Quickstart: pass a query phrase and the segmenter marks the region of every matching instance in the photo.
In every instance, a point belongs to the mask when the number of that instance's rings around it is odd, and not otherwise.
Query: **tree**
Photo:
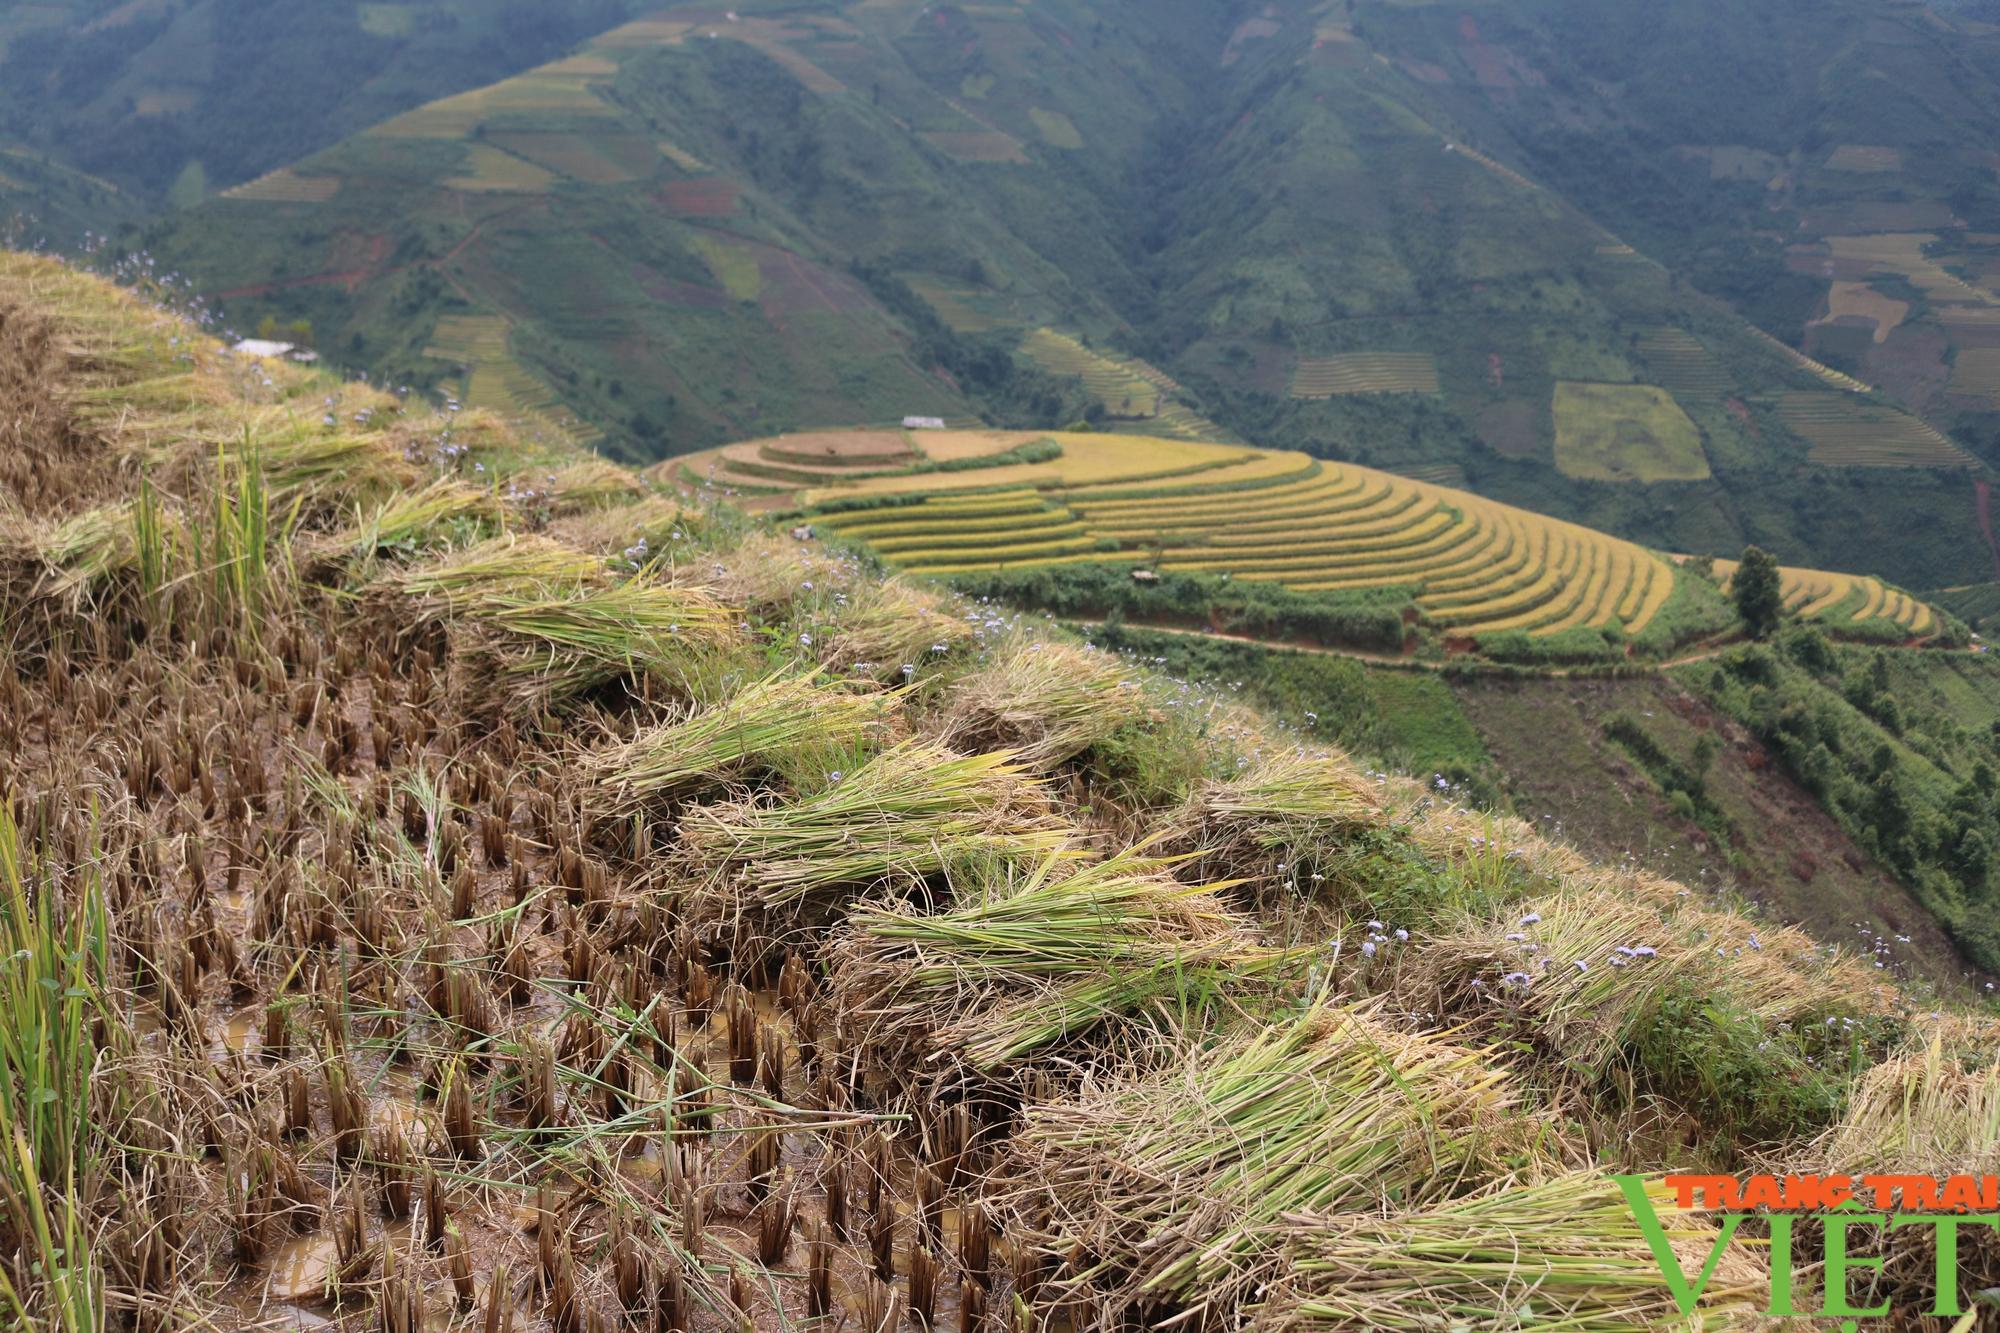
[[[1754,638],[1765,639],[1777,628],[1781,618],[1783,603],[1779,568],[1774,557],[1754,545],[1745,549],[1732,583],[1732,596],[1739,616]]]

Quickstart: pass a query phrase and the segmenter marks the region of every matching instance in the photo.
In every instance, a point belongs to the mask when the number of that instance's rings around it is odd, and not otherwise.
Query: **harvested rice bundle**
[[[1850,1175],[1885,1174],[1943,1177],[2000,1175],[2000,1068],[1989,1062],[1967,1070],[1937,1034],[1923,1051],[1886,1060],[1866,1073],[1852,1095],[1845,1115],[1799,1160],[1773,1164],[1769,1169]],[[1865,1232],[1851,1241],[1851,1252],[1887,1255],[1887,1266],[1874,1278],[1872,1291],[1856,1290],[1855,1303],[1867,1305],[1890,1299],[1899,1307],[1925,1308],[1936,1285],[1936,1230],[1912,1226],[1870,1239]],[[1972,1288],[1989,1285],[2000,1270],[2000,1235],[1985,1225],[1958,1228],[1959,1270]]]
[[[481,593],[472,610],[452,625],[455,655],[476,686],[498,684],[518,711],[554,706],[623,677],[642,678],[665,685],[684,696],[696,696],[713,663],[738,644],[737,613],[698,589],[631,581],[602,587],[576,586],[531,592]]]
[[[547,529],[549,536],[576,548],[618,558],[633,566],[676,554],[677,545],[699,532],[704,532],[714,523],[711,516],[691,511],[671,497],[653,493],[628,503],[595,508],[558,519]],[[696,572],[712,576],[712,569],[705,568]]]
[[[691,810],[680,823],[684,845],[711,872],[711,894],[733,900],[730,905],[798,914],[812,900],[873,885],[904,885],[978,861],[1016,861],[1043,857],[1065,845],[1070,832],[1051,818],[1039,786],[1005,753],[963,755],[933,743],[912,740],[890,747],[850,773],[830,775],[832,784],[820,794],[775,804],[755,800]]]
[[[1298,1218],[1287,1239],[1289,1264],[1280,1288],[1265,1300],[1251,1326],[1259,1333],[1360,1333],[1364,1330],[1557,1329],[1580,1333],[1625,1333],[1635,1329],[1724,1327],[1760,1308],[1767,1278],[1738,1246],[1726,1249],[1694,1315],[1683,1320],[1644,1233],[1618,1184],[1597,1172],[1566,1175],[1528,1186],[1505,1186],[1435,1207],[1382,1217],[1366,1214]],[[1700,1273],[1717,1239],[1716,1229],[1698,1216],[1676,1209],[1674,1192],[1654,1183],[1647,1191],[1684,1273]]]
[[[962,616],[947,612],[941,594],[893,579],[861,585],[835,615],[834,630],[820,661],[831,670],[863,673],[886,681],[912,676],[916,667],[949,654],[976,639],[977,629]]]
[[[1703,958],[1704,968],[1711,975],[1710,990],[1742,1013],[1767,1023],[1821,1023],[1832,1017],[1852,1018],[1892,1014],[1898,1009],[1898,994],[1872,969],[1793,928],[1753,921],[1736,913],[1687,906],[1669,919],[1669,928]]]
[[[505,599],[529,597],[543,590],[564,590],[603,586],[609,579],[601,559],[537,536],[504,535],[418,567],[389,574],[377,583],[371,594],[379,601],[400,604],[400,614],[420,624],[435,624],[466,615]]]
[[[1693,988],[1703,968],[1699,953],[1668,929],[1650,904],[1596,891],[1564,891],[1511,907],[1504,917],[1468,923],[1424,941],[1395,983],[1395,991],[1412,1010],[1456,1018],[1522,1020],[1544,1051],[1581,1074],[1595,1075],[1627,1036],[1672,990]]]
[[[930,1081],[948,1083],[963,1073],[984,1076],[1111,1025],[1179,1015],[1204,1007],[1204,998],[1305,963],[1303,954],[1264,948],[1242,918],[1227,910],[1211,890],[1179,883],[1169,873],[1172,863],[1138,849],[1077,869],[1050,857],[1019,883],[1003,882],[987,895],[934,915],[893,904],[860,908],[831,949],[831,988],[838,1011],[855,1016],[859,1045],[891,1076],[922,1070]]]
[[[1846,1173],[2000,1174],[2000,1068],[1990,1064],[1968,1071],[1952,1058],[1941,1039],[1934,1039],[1922,1052],[1892,1058],[1874,1067],[1862,1079],[1842,1120],[1827,1133],[1814,1151],[1815,1168]]]
[[[1241,774],[1207,782],[1184,814],[1185,836],[1206,846],[1205,864],[1218,864],[1230,874],[1263,885],[1283,868],[1311,860],[1316,850],[1342,837],[1356,826],[1379,818],[1378,789],[1338,755],[1299,746],[1266,753]]]
[[[509,479],[511,492],[518,489],[519,499],[544,511],[552,517],[577,513],[633,499],[645,493],[645,487],[633,472],[601,458],[589,457],[552,472]]]
[[[465,532],[480,533],[504,519],[504,510],[491,488],[477,487],[449,477],[440,477],[421,489],[397,493],[370,511],[357,511],[352,523],[313,542],[313,554],[324,559],[366,559],[390,552],[414,552],[446,541]]]
[[[745,537],[734,549],[718,557],[713,577],[719,593],[752,615],[767,619],[781,617],[799,600],[825,601],[855,590],[857,567],[852,559],[828,554],[820,547],[776,533],[754,533]]]
[[[1024,1219],[1050,1219],[1034,1241],[1043,1252],[1069,1260],[1050,1293],[1075,1314],[1092,1311],[1100,1328],[1179,1317],[1206,1328],[1241,1324],[1242,1307],[1290,1264],[1284,1250],[1296,1215],[1424,1204],[1450,1195],[1482,1177],[1490,1150],[1506,1140],[1505,1120],[1513,1108],[1504,1071],[1473,1050],[1394,1031],[1365,1014],[1322,1001],[1276,1028],[1252,1028],[1174,1068],[1027,1110],[1004,1175],[1031,1182],[1016,1195],[1015,1212]]]
[[[596,780],[618,810],[630,813],[657,799],[678,794],[700,783],[731,779],[758,771],[778,773],[796,788],[806,780],[824,781],[826,774],[874,746],[887,729],[899,696],[822,679],[818,675],[792,676],[779,672],[737,690],[719,704],[678,721],[650,729],[628,743],[594,758],[591,765]]]
[[[1149,707],[1139,679],[1107,654],[1052,641],[1016,637],[1000,648],[989,664],[958,682],[942,724],[942,740],[962,746],[1012,748],[1030,768],[1045,772],[1081,754],[1128,724],[1148,716]]]
[[[1408,825],[1415,844],[1428,854],[1456,863],[1489,859],[1497,853],[1505,857],[1525,876],[1552,884],[1593,870],[1592,864],[1569,846],[1547,841],[1532,826],[1516,818],[1471,811],[1447,802],[1436,801],[1419,789],[1421,808]],[[1392,783],[1389,802],[1392,808],[1408,800],[1411,784]]]

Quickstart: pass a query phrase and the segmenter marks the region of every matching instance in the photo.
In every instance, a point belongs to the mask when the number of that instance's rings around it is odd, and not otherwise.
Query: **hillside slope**
[[[74,170],[102,177],[147,206],[188,207],[209,193],[245,182],[422,101],[488,82],[559,53],[575,42],[615,24],[635,9],[621,0],[334,0],[283,8],[245,0],[57,0],[9,6],[0,15],[0,135]],[[102,214],[88,224],[104,231],[119,219]],[[50,229],[66,219],[43,212],[41,222]]]
[[[1347,1330],[1549,1314],[1590,1328],[1670,1326],[1678,1317],[1633,1211],[1605,1168],[1995,1171],[1983,1127],[2000,1072],[1991,1021],[1912,1002],[1854,958],[1631,869],[1603,869],[1516,822],[1473,815],[1207,695],[712,510],[690,510],[603,463],[538,451],[499,419],[406,411],[390,395],[228,355],[186,325],[44,260],[0,255],[7,429],[0,662],[0,823],[0,1120],[26,1149],[0,1166],[7,1193],[45,1221],[8,1249],[0,1300],[22,1324],[65,1329],[320,1316],[414,1330],[445,1304],[499,1325],[721,1327],[843,1314],[874,1330],[1009,1309],[1039,1327],[1206,1312],[1219,1328]],[[1766,1299],[1764,1269],[1739,1250],[1724,1254],[1701,1301],[1708,1327],[1751,1327]],[[1902,1231],[1864,1298],[1928,1305],[1932,1254]],[[1718,1224],[1653,1183],[1674,1235],[1706,1254]],[[1962,1283],[2000,1282],[2000,1253],[1982,1236],[1961,1245]]]
[[[1699,263],[1603,225],[1628,216],[1543,175],[1506,120],[1408,50],[1439,37],[1398,5],[1278,3],[1219,13],[1205,4],[928,6],[893,3],[677,8],[598,37],[565,62],[387,123],[153,233],[148,243],[244,321],[309,317],[341,361],[419,387],[447,383],[485,403],[583,422],[618,454],[641,459],[755,434],[929,416],[1048,428],[1081,414],[1159,434],[1241,439],[1404,471],[1596,526],[1662,548],[1731,556],[1753,540],[1795,565],[1849,568],[1860,550],[1898,583],[1947,587],[1987,575],[1966,450],[1890,398],[1799,354],[1680,277]],[[1491,81],[1517,56],[1464,39]],[[1689,24],[1725,23],[1704,0],[1676,0]],[[1517,82],[1550,78],[1520,63]]]

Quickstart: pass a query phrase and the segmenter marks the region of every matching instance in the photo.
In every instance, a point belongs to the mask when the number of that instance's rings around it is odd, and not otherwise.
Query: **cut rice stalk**
[[[374,588],[375,597],[403,603],[402,615],[421,624],[434,624],[476,612],[508,598],[522,598],[541,592],[603,586],[609,579],[602,560],[541,537],[510,535],[496,538],[422,566],[386,575]]]
[[[684,843],[697,861],[707,865],[718,891],[749,907],[796,909],[830,891],[912,882],[979,860],[1015,861],[1042,857],[1064,846],[1071,833],[1050,817],[1046,801],[1036,784],[1007,753],[963,755],[929,742],[907,741],[880,753],[852,773],[831,775],[832,785],[822,793],[777,805],[749,802],[691,810],[682,821]]]
[[[1095,1312],[1105,1327],[1117,1327],[1128,1317],[1219,1328],[1237,1322],[1241,1307],[1287,1268],[1284,1246],[1298,1214],[1418,1205],[1448,1197],[1487,1175],[1488,1159],[1509,1143],[1506,1121],[1512,1106],[1505,1073],[1478,1051],[1392,1030],[1363,1012],[1337,1007],[1322,998],[1289,1023],[1245,1031],[1215,1049],[1195,1052],[1181,1066],[1028,1109],[1005,1173],[1029,1182],[1015,1199],[1019,1217],[1050,1219],[1034,1243],[1070,1264],[1054,1285],[1056,1305]]]
[[[703,782],[733,778],[757,770],[779,773],[795,786],[817,777],[820,781],[840,763],[870,748],[885,730],[899,696],[827,681],[817,675],[792,676],[779,672],[744,687],[714,707],[644,733],[592,762],[596,777],[619,811],[628,813]]]
[[[858,1015],[863,1046],[891,1077],[917,1069],[987,1075],[1113,1024],[1187,1016],[1228,990],[1252,987],[1290,965],[1303,963],[1303,954],[1264,948],[1245,922],[1222,906],[1213,890],[1229,886],[1191,887],[1171,878],[1172,860],[1149,856],[1143,847],[1080,868],[1051,857],[1027,874],[947,911],[929,915],[896,905],[876,905],[859,910],[832,949],[832,990],[843,1012]]]
[[[1636,1217],[1618,1184],[1595,1172],[1559,1176],[1535,1185],[1503,1187],[1431,1208],[1382,1217],[1366,1214],[1299,1218],[1288,1236],[1289,1265],[1283,1281],[1250,1324],[1257,1333],[1361,1333],[1365,1330],[1406,1330],[1413,1333],[1452,1328],[1564,1330],[1568,1333],[1626,1333],[1634,1329],[1700,1329],[1728,1327],[1760,1309],[1766,1284],[1762,1269],[1736,1245],[1725,1250],[1694,1314],[1683,1318]],[[1655,1182],[1646,1191],[1684,1273],[1700,1273],[1720,1237],[1707,1220],[1676,1208],[1674,1192]]]
[[[416,551],[440,544],[465,530],[477,533],[503,519],[505,512],[493,491],[443,476],[420,490],[400,492],[368,512],[357,512],[352,523],[314,543],[325,554],[365,559],[388,551]]]
[[[738,614],[698,589],[634,581],[602,587],[580,587],[529,594],[483,592],[472,614],[453,626],[462,659],[478,676],[496,677],[518,709],[558,704],[622,677],[643,678],[663,684],[684,697],[695,696],[708,663],[739,641]]]
[[[1550,1056],[1582,1074],[1597,1076],[1612,1053],[1671,990],[1690,987],[1702,965],[1698,952],[1673,935],[1650,904],[1597,891],[1568,891],[1521,903],[1502,918],[1468,924],[1427,941],[1415,965],[1396,984],[1413,1010],[1491,1021],[1526,1019],[1539,1046]]]
[[[895,578],[858,587],[847,604],[838,611],[835,628],[821,662],[832,670],[864,673],[878,679],[893,680],[913,673],[909,669],[945,656],[974,640],[977,630],[961,616],[941,610],[942,597],[932,590],[915,588]]]
[[[1138,678],[1107,654],[1047,640],[1016,637],[1001,648],[989,665],[961,680],[943,724],[943,738],[950,744],[1013,747],[1026,765],[1044,772],[1070,760],[1130,723],[1147,716],[1148,705]]]

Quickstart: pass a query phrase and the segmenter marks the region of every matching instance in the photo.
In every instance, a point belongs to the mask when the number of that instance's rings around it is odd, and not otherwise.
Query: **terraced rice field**
[[[445,179],[443,184],[452,189],[475,192],[534,194],[547,193],[557,178],[548,170],[525,159],[485,143],[476,143],[468,146],[465,168],[460,174]]]
[[[1178,401],[1179,384],[1163,372],[1141,360],[1089,348],[1070,335],[1046,328],[1034,331],[1023,340],[1019,353],[1050,373],[1080,379],[1091,396],[1113,417],[1144,421],[1154,433],[1184,439],[1226,439],[1225,431]]]
[[[1321,399],[1353,394],[1392,393],[1436,394],[1440,389],[1434,356],[1425,352],[1356,352],[1318,358],[1301,358],[1295,370],[1290,390],[1292,398]]]
[[[1831,154],[1826,164],[1829,170],[1857,173],[1885,173],[1899,170],[1902,165],[1902,152],[1893,147],[1842,144]]]
[[[1428,482],[1297,454],[1128,436],[1059,434],[1064,456],[1047,462],[938,474],[838,478],[797,497],[809,509],[859,497],[908,496],[908,504],[860,509],[817,509],[813,523],[865,544],[899,568],[936,575],[1040,564],[1143,560],[1157,569],[1219,572],[1307,591],[1406,588],[1432,623],[1463,637],[1514,630],[1543,635],[1578,627],[1620,624],[1635,632],[1651,622],[1672,592],[1674,572],[1666,561],[1630,543]]]
[[[1638,349],[1653,382],[1674,393],[1709,398],[1718,397],[1730,391],[1733,381],[1728,371],[1692,334],[1677,326],[1660,326],[1640,334]]]
[[[1917,638],[1931,633],[1937,624],[1930,605],[1873,577],[1781,566],[1781,588],[1786,612],[1837,626],[1879,619],[1891,621]],[[1738,564],[1731,560],[1715,560],[1714,571],[1725,590],[1729,588]]]
[[[581,443],[593,433],[568,411],[552,387],[513,358],[508,343],[510,327],[505,316],[480,315],[441,317],[425,355],[468,368],[462,396],[465,406],[491,410],[528,419]]]
[[[1810,443],[1810,460],[1829,466],[1961,468],[1975,466],[1973,458],[1921,419],[1893,408],[1871,404],[1847,395],[1807,391],[1782,394],[1774,402],[1784,426]]]
[[[1990,404],[2000,402],[2000,348],[1960,348],[1957,352],[1948,386],[1949,392],[1983,398]]]
[[[335,176],[303,176],[288,168],[282,168],[222,193],[224,198],[267,203],[326,203],[337,195],[342,185],[342,178]]]
[[[667,460],[647,473],[659,483],[735,489],[744,493],[798,493],[815,486],[849,486],[871,478],[908,474],[912,469],[939,464],[962,466],[967,461],[1011,450],[1044,438],[1040,433],[954,430],[903,431],[902,429],[803,432],[747,441]],[[942,483],[961,473],[934,474],[932,480]]]
[[[1926,252],[1939,238],[1933,233],[1902,232],[1851,236],[1833,236],[1828,241],[1835,262],[1860,271],[1900,275],[1934,302],[1961,302],[1981,306],[1995,305],[1994,298],[1946,270]]]

